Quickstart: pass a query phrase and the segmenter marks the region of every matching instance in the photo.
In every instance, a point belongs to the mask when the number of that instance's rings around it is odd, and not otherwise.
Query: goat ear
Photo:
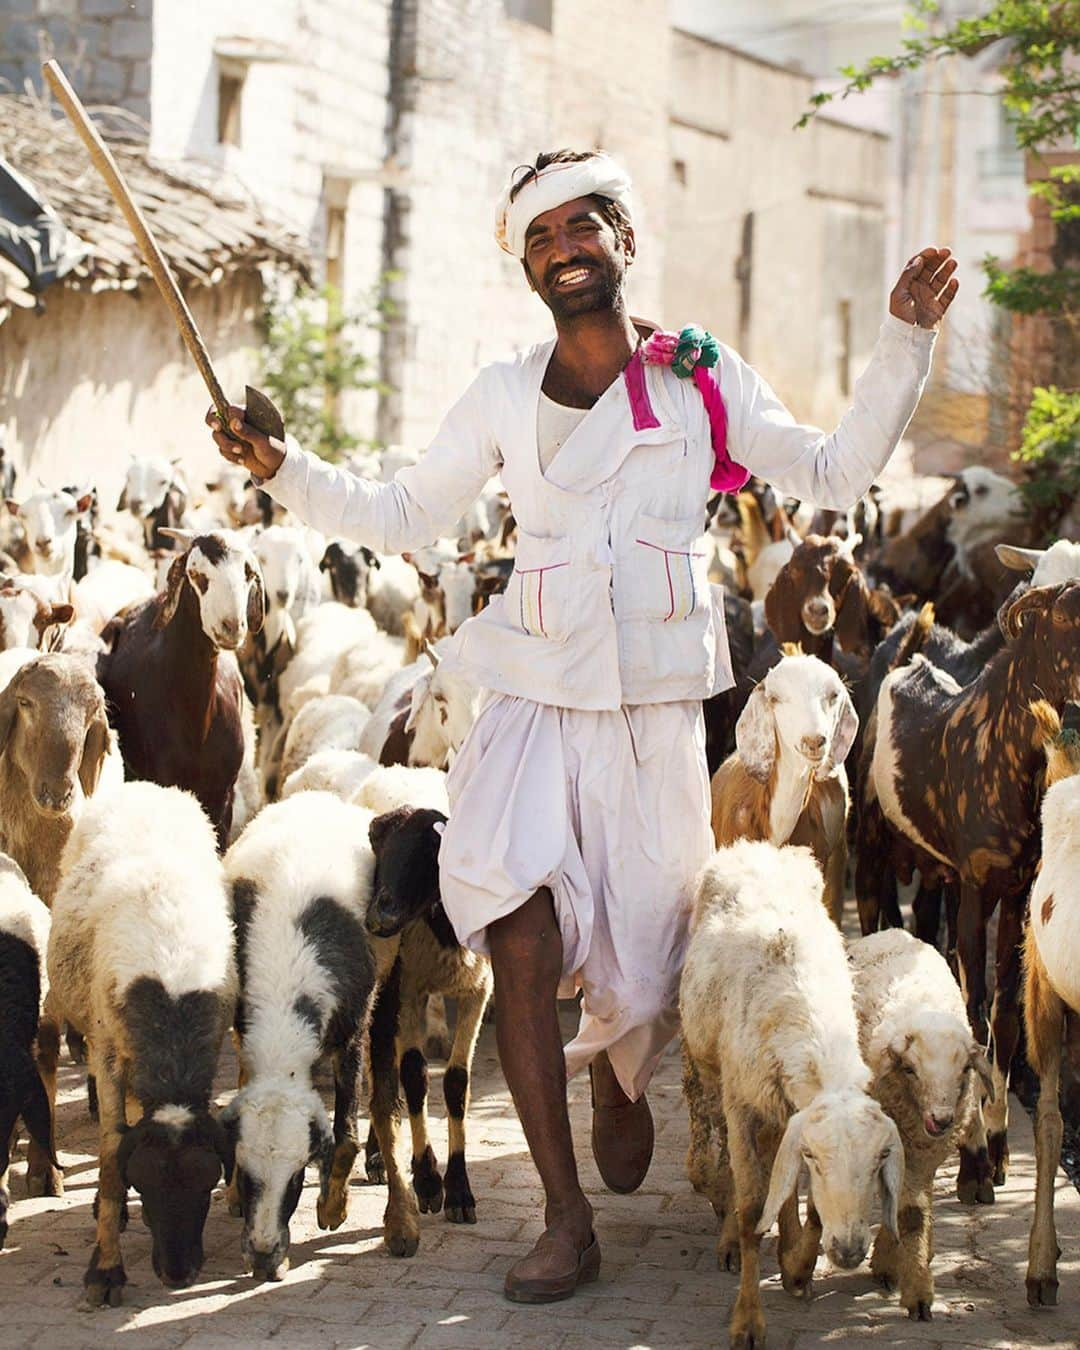
[[[846,687],[842,687],[839,696],[839,705],[828,754],[820,767],[815,770],[814,777],[819,781],[834,776],[838,768],[845,763],[858,731],[859,721],[851,698]]]
[[[10,515],[17,517],[20,515],[20,506],[16,499],[12,498],[6,498],[5,503],[6,507]]]
[[[804,1116],[800,1111],[790,1118],[774,1159],[767,1198],[755,1232],[765,1234],[777,1220],[780,1209],[796,1188],[801,1164],[801,1141]]]
[[[774,719],[763,684],[759,684],[753,691],[737,721],[735,730],[736,748],[741,762],[751,777],[760,782],[767,782],[772,773],[776,756],[776,736]]]
[[[896,1128],[893,1124],[892,1133],[894,1137],[879,1174],[879,1184],[882,1212],[882,1224],[898,1241],[900,1236],[898,1229],[898,1212],[904,1172],[904,1159],[903,1148]]]
[[[239,1126],[239,1110],[235,1097],[219,1116],[210,1118],[210,1130],[214,1148],[222,1164],[225,1185],[230,1184],[235,1166],[235,1155]]]
[[[1029,549],[1002,543],[995,546],[995,553],[1000,563],[1008,569],[1031,576],[1044,554],[1045,550]]]
[[[800,608],[786,564],[780,571],[766,595],[764,604],[766,622],[778,643],[797,642],[802,638],[802,629]]]
[[[97,787],[108,748],[109,730],[107,721],[103,714],[99,714],[91,724],[87,732],[78,772],[83,793],[88,798],[92,796]]]
[[[266,611],[264,582],[257,568],[250,582],[247,601],[247,621],[249,633],[256,634],[262,629],[265,619]]]
[[[325,1115],[315,1115],[309,1121],[309,1134],[310,1158],[318,1162],[321,1192],[324,1197],[328,1195],[335,1150],[334,1136]]]
[[[434,674],[434,666],[430,674],[426,673],[417,680],[412,689],[409,714],[404,727],[406,734],[414,730],[421,711],[429,693],[431,681]]]
[[[849,653],[869,655],[869,641],[867,587],[861,572],[854,564],[848,563],[852,570],[836,612],[834,627],[836,638],[842,650]]]
[[[167,627],[175,615],[186,579],[187,551],[176,557],[169,567],[163,601],[153,626],[158,630]]]
[[[986,1096],[991,1103],[995,1101],[996,1094],[991,1066],[986,1055],[978,1045],[973,1045],[969,1058],[969,1065],[979,1077],[982,1083]]]
[[[116,511],[123,511],[128,509],[128,500],[126,483],[117,502]]]
[[[19,671],[16,675],[0,693],[0,754],[5,750],[13,730],[17,709],[16,687],[19,685]]]

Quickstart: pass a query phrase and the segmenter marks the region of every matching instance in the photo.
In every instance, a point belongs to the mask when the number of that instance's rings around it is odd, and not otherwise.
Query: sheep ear
[[[154,623],[156,629],[166,628],[175,615],[186,578],[187,553],[183,552],[173,561],[168,571],[163,602]]]
[[[768,1194],[756,1231],[759,1235],[765,1233],[776,1223],[780,1209],[796,1188],[801,1164],[801,1140],[804,1115],[800,1112],[791,1116],[782,1138],[773,1163]]]
[[[740,759],[750,776],[760,782],[767,782],[773,770],[776,756],[776,737],[774,719],[763,684],[759,684],[753,691],[736,724],[736,748]]]
[[[969,1058],[969,1065],[980,1078],[987,1097],[991,1103],[995,1101],[996,1094],[991,1066],[986,1055],[980,1047],[976,1045],[972,1048]]]
[[[882,1224],[899,1241],[898,1220],[899,1201],[903,1181],[904,1165],[903,1148],[897,1131],[893,1125],[894,1139],[883,1163],[879,1175],[879,1184],[882,1212]]]
[[[814,773],[815,779],[819,781],[836,775],[838,768],[844,765],[853,745],[858,729],[859,724],[852,700],[846,688],[841,688],[839,707],[828,754],[822,764]]]
[[[227,1108],[216,1117],[210,1116],[210,1131],[214,1149],[221,1161],[225,1185],[230,1183],[235,1165],[235,1154],[239,1125],[239,1108],[230,1114],[230,1109],[236,1101],[235,1097]]]
[[[335,1149],[334,1136],[325,1115],[315,1115],[309,1121],[309,1134],[310,1158],[318,1162],[321,1192],[324,1197],[328,1195],[332,1172]]]
[[[106,718],[99,714],[93,721],[88,729],[78,772],[83,793],[88,798],[92,796],[98,784],[108,746],[109,730]]]

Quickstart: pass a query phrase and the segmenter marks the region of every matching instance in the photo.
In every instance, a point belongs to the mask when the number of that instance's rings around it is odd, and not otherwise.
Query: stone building
[[[513,259],[498,252],[492,234],[495,202],[511,168],[557,145],[607,148],[625,161],[635,180],[638,254],[629,285],[632,310],[670,326],[697,320],[748,354],[799,416],[828,423],[844,408],[882,315],[883,202],[887,147],[880,133],[823,121],[807,134],[791,130],[810,87],[809,78],[671,27],[668,0],[295,0],[219,0],[212,6],[164,0],[0,0],[0,77],[34,78],[39,54],[50,45],[71,68],[81,93],[149,118],[149,155],[156,164],[184,163],[226,190],[242,192],[310,243],[319,272],[357,300],[383,286],[394,312],[383,330],[367,336],[386,390],[353,398],[345,408],[352,430],[387,442],[424,443],[481,362],[548,336],[551,322]],[[122,81],[113,65],[127,51]]]

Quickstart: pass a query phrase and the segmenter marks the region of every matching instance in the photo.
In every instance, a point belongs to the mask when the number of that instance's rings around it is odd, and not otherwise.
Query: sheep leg
[[[1064,1005],[1050,984],[1037,950],[1029,932],[1026,957],[1025,1021],[1029,1058],[1039,1077],[1040,1089],[1036,1113],[1035,1140],[1037,1169],[1035,1203],[1029,1239],[1029,1257],[1026,1278],[1027,1301],[1032,1306],[1056,1306],[1058,1287],[1057,1268],[1058,1246],[1054,1214],[1054,1194],[1057,1170],[1060,1161],[1063,1127],[1059,1101],[1059,1088],[1065,1015]]]
[[[361,1074],[362,1034],[359,1030],[344,1047],[334,1055],[333,1063],[335,1086],[334,1147],[330,1162],[320,1179],[320,1192],[317,1202],[317,1221],[321,1229],[337,1230],[343,1224],[348,1212],[348,1188],[359,1146],[357,1115]]]
[[[447,1021],[445,998],[443,994],[432,994],[427,997],[426,1018],[426,1034],[423,1046],[423,1053],[427,1060],[449,1060],[453,1043]]]
[[[995,1099],[987,1105],[986,1116],[989,1158],[996,1187],[1005,1184],[1008,1165],[1007,1122],[1010,1069],[1019,1039],[1019,1018],[1018,999],[1020,975],[1020,947],[1023,919],[1023,903],[1006,897],[1000,906],[995,967],[995,991],[992,1010],[992,1071]]]
[[[389,1192],[384,1219],[384,1240],[392,1255],[402,1257],[414,1256],[419,1244],[419,1226],[417,1206],[411,1188],[405,1184],[398,1162],[397,1151],[397,1136],[399,1120],[398,1077],[395,1047],[400,1001],[401,962],[397,961],[379,991],[370,1025],[371,1092],[370,1113],[386,1175]]]
[[[470,1187],[465,1160],[466,1133],[465,1124],[468,1107],[471,1067],[480,1028],[491,989],[491,982],[489,978],[482,987],[459,997],[454,1040],[443,1083],[448,1121],[449,1150],[445,1175],[445,1214],[448,1222],[475,1224],[476,1220],[476,1202]]]
[[[60,1029],[58,1020],[45,1013],[39,1024],[36,1041],[36,1061],[49,1101],[53,1138],[57,1140],[55,1107],[60,1046]],[[54,1166],[43,1148],[32,1137],[28,1144],[27,1163],[27,1194],[31,1197],[58,1197],[64,1194],[63,1172]]]
[[[934,1294],[934,1282],[930,1267],[932,1240],[931,1194],[922,1191],[902,1205],[899,1212],[900,1241],[898,1251],[900,1301],[911,1320],[932,1321],[932,1305]]]
[[[763,1211],[776,1142],[775,1137],[767,1141],[773,1146],[765,1148],[761,1129],[755,1130],[744,1112],[736,1110],[730,1137],[730,1145],[737,1207],[741,1269],[740,1285],[729,1325],[729,1343],[733,1350],[757,1350],[765,1344],[765,1320],[760,1298],[760,1253],[761,1235],[756,1231]]]
[[[11,1157],[17,1137],[17,1127],[13,1125],[7,1138],[2,1141],[3,1151],[0,1169],[0,1250],[4,1246],[9,1226],[7,1218],[11,1201],[9,1185],[9,1172]]]
[[[421,1213],[439,1213],[443,1205],[443,1182],[429,1137],[427,1109],[429,1079],[426,1059],[420,1045],[424,1032],[423,1025],[427,998],[410,988],[401,995],[401,1027],[398,1041],[401,1085],[408,1109],[412,1142],[412,1184]]]
[[[793,1194],[781,1208],[779,1216],[779,1258],[783,1287],[789,1294],[809,1300],[812,1296],[812,1280],[819,1251],[822,1230],[820,1220],[812,1201],[808,1202],[807,1215],[805,1225],[799,1221],[797,1194]]]
[[[686,1162],[688,1178],[696,1192],[705,1196],[722,1225],[731,1207],[730,1172],[726,1163],[727,1141],[722,1106],[722,1088],[718,1077],[702,1069],[694,1062],[684,1040],[683,1045],[683,1085],[689,1113],[690,1139]],[[716,1147],[711,1147],[714,1131],[716,1136]]]
[[[121,1177],[117,1156],[125,1121],[125,1086],[123,1073],[117,1074],[115,1062],[106,1053],[96,1054],[92,1046],[93,1063],[98,1083],[100,1115],[99,1132],[99,1188],[96,1203],[96,1242],[84,1279],[87,1301],[91,1307],[119,1306],[126,1278],[120,1245],[123,1215],[126,1207],[126,1188]]]

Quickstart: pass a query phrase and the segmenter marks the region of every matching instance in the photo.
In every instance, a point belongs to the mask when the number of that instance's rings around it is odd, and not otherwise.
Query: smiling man
[[[498,212],[497,242],[521,261],[526,281],[552,313],[557,335],[516,358],[481,370],[418,463],[382,485],[260,435],[232,411],[235,441],[215,430],[221,454],[266,479],[265,490],[315,528],[388,553],[419,548],[452,528],[492,474],[500,473],[519,526],[515,569],[506,593],[458,630],[446,659],[490,693],[449,774],[451,814],[440,849],[441,897],[460,940],[493,959],[499,1056],[546,1194],[545,1233],[506,1276],[506,1295],[519,1303],[565,1298],[599,1271],[600,1251],[576,1167],[567,1110],[566,1074],[591,1066],[594,1156],[609,1188],[627,1193],[642,1183],[652,1154],[654,1128],[644,1089],[677,1027],[676,1001],[693,879],[711,852],[702,699],[731,685],[720,588],[709,585],[701,538],[710,488],[737,488],[751,472],[804,501],[846,510],[867,490],[896,447],[928,375],[936,328],[958,288],[948,249],[925,248],[910,260],[897,283],[871,361],[855,388],[853,405],[832,434],[796,422],[761,377],[734,352],[697,329],[658,335],[634,324],[626,307],[625,280],[635,256],[629,180],[605,154],[558,151],[515,173]],[[563,1052],[555,998],[582,989],[581,1027]]]

